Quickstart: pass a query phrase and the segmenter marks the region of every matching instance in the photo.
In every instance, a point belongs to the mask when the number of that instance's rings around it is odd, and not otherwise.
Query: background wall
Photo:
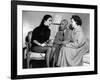
[[[0,29],[1,27],[0,32],[0,38],[1,36],[0,41],[0,80],[12,80],[10,79],[11,71],[11,3],[10,1],[12,0],[0,0]],[[59,77],[47,78],[31,79],[23,79],[26,80],[100,80],[100,35],[99,37],[100,31],[99,32],[100,28],[100,21],[99,23],[100,19],[100,0],[30,0],[33,1],[40,1],[49,2],[62,3],[66,3],[81,4],[85,4],[94,5],[98,5],[98,74],[96,75],[92,75],[76,76],[71,76]]]
[[[22,15],[23,23],[23,46],[25,46],[25,38],[28,32],[32,30],[36,27],[40,25],[42,19],[45,14],[49,14],[53,16],[53,22],[59,22],[63,19],[67,19],[70,25],[70,20],[71,16],[77,14],[75,15],[79,15],[82,20],[82,27],[85,34],[85,36],[89,38],[89,32],[90,28],[89,30],[90,26],[89,27],[90,23],[89,25],[90,19],[90,15],[89,14],[77,13],[65,13],[51,12],[41,12],[27,11],[23,11]],[[50,38],[53,39],[54,39],[55,36],[57,31],[58,31],[58,26],[51,25],[50,27],[51,31],[51,35]]]

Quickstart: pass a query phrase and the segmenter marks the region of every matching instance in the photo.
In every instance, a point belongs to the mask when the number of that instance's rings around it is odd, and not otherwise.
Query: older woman
[[[71,22],[71,24],[73,28],[72,34],[71,37],[72,35],[72,40],[68,42],[69,41],[64,41],[63,44],[63,46],[60,51],[59,58],[57,64],[57,66],[65,67],[66,66],[78,66],[82,65],[82,58],[84,54],[88,51],[88,46],[87,46],[85,37],[81,26],[82,25],[82,21],[80,17],[76,15],[72,15]]]

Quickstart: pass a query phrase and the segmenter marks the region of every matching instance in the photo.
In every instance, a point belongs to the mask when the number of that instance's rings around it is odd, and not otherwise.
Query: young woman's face
[[[51,17],[47,19],[44,23],[44,25],[49,26],[52,24],[52,18]]]
[[[72,27],[75,28],[77,24],[76,23],[74,19],[72,17],[71,21]]]

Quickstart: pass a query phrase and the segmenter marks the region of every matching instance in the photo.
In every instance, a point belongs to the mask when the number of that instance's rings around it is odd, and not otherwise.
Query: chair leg
[[[29,56],[31,55],[27,54],[27,68],[30,68],[30,57]]]
[[[55,67],[56,59],[55,61],[55,56],[54,54],[53,61],[53,67]]]
[[[31,67],[29,66],[30,64],[29,65],[30,61],[31,60],[27,59],[27,68]]]
[[[32,64],[31,65],[30,63],[29,68],[32,68]]]

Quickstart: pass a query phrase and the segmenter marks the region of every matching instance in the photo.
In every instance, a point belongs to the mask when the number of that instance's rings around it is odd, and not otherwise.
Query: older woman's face
[[[52,24],[52,17],[48,18],[44,23],[44,25],[49,26]]]
[[[75,28],[77,24],[76,23],[74,19],[72,17],[71,21],[72,27]]]

